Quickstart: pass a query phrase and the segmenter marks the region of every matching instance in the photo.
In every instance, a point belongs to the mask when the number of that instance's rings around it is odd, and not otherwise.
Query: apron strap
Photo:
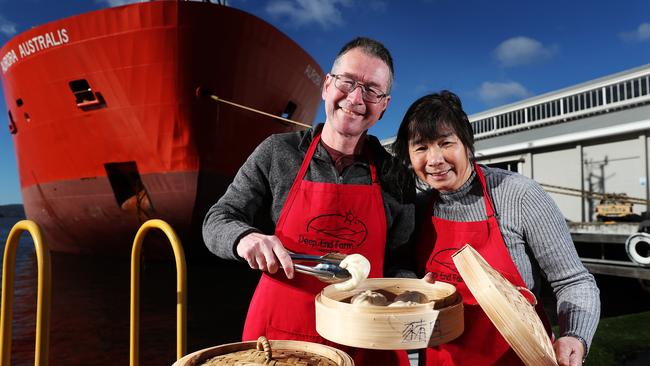
[[[377,178],[376,168],[372,153],[370,152],[369,148],[366,143],[363,149],[364,150],[364,154],[368,160],[369,164],[369,167],[371,175],[371,180],[372,184],[379,184],[378,177]]]
[[[295,180],[302,180],[307,172],[310,163],[317,147],[317,146],[321,139],[321,133],[315,136],[308,149],[302,163],[298,173]],[[364,154],[368,160],[372,183],[378,183],[377,171],[374,160],[372,154],[366,145],[363,150],[364,150]]]
[[[474,169],[481,184],[484,199],[486,208],[486,213],[487,217],[493,217],[495,212],[493,206],[490,196],[487,191],[487,186],[485,178],[477,163],[474,162]],[[433,208],[435,203],[439,197],[439,192],[434,189],[433,192],[432,197],[429,203],[428,212],[431,213],[433,212]]]
[[[493,217],[495,212],[491,201],[490,196],[487,191],[487,186],[485,178],[478,164],[474,161],[474,168],[481,183],[486,209],[487,217]]]
[[[284,206],[291,206],[297,195],[301,183],[305,176],[317,147],[321,139],[321,135],[319,132],[311,142],[292,185],[287,196]],[[372,155],[366,147],[364,150],[369,162],[370,173],[371,173],[372,184],[378,184],[376,169]],[[281,227],[284,223],[284,215],[281,214],[276,226]]]
[[[292,207],[294,201],[297,195],[299,188],[308,168],[317,146],[320,139],[320,133],[313,138],[313,139],[306,153],[305,157],[302,162],[299,170],[296,177],[293,182],[286,199],[277,224],[276,227],[283,227],[286,216],[285,211],[285,207]]]

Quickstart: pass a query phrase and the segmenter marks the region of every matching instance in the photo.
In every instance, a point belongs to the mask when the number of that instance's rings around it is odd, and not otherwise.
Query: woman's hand
[[[432,272],[429,272],[425,274],[425,275],[422,279],[427,282],[432,284],[436,282],[435,280]]]
[[[584,346],[580,340],[574,337],[569,336],[565,336],[557,339],[554,344],[553,347],[555,351],[556,359],[559,365],[560,366],[577,366],[582,365],[585,352]]]
[[[257,269],[271,273],[276,273],[279,268],[283,268],[287,278],[292,279],[294,275],[294,269],[293,262],[288,252],[279,239],[274,235],[265,235],[257,232],[253,232],[241,238],[236,248],[237,254],[248,262],[249,266],[253,269]]]

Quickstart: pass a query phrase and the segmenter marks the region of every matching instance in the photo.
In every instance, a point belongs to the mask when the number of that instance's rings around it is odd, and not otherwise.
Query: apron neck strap
[[[376,170],[376,166],[374,161],[373,156],[367,143],[365,143],[363,147],[364,154],[368,160],[369,164],[369,167],[371,175],[372,183],[376,183],[375,184],[379,183],[377,176]]]
[[[487,217],[493,217],[495,212],[490,197],[487,190],[487,186],[484,175],[476,162],[473,163],[475,172],[481,184],[484,199],[486,208],[486,213]],[[436,190],[434,190],[429,205],[428,212],[433,212],[433,207],[435,203],[439,197],[439,192]]]
[[[318,145],[321,139],[321,135],[319,132],[313,139],[307,151],[300,168],[297,177],[302,180],[304,177]],[[372,155],[369,150],[368,146],[364,146],[363,150],[369,162],[369,167],[371,175],[372,183],[378,183],[376,168]]]
[[[494,208],[487,190],[487,186],[485,178],[478,164],[474,161],[474,169],[481,184],[485,203],[486,209],[486,213],[488,217],[494,217]]]

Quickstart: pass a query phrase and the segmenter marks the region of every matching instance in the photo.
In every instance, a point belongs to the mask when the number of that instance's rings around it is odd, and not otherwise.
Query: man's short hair
[[[381,60],[388,66],[390,74],[389,75],[389,79],[386,94],[390,94],[392,86],[394,75],[393,61],[390,53],[384,45],[376,40],[365,37],[357,37],[344,45],[339,52],[336,57],[332,67],[332,71],[336,67],[341,57],[349,51],[358,48],[368,55],[379,58]]]

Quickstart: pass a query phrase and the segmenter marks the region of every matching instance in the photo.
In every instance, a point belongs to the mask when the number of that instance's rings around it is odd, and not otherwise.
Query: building
[[[640,67],[469,116],[475,134],[477,159],[481,163],[513,170],[532,178],[546,187],[568,220],[578,222],[588,222],[596,220],[595,213],[596,201],[603,197],[592,193],[603,193],[637,198],[632,211],[639,216],[648,210],[649,187],[648,148],[650,133],[650,64]]]

